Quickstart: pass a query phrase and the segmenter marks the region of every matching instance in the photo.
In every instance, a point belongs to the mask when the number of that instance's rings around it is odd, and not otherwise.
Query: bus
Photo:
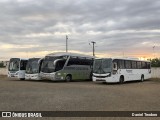
[[[41,58],[29,58],[29,59],[26,66],[25,77],[26,80],[41,80],[40,74],[40,70],[42,62],[43,59]]]
[[[24,80],[25,78],[25,74],[26,66],[28,59],[18,58],[11,58],[9,62],[8,71],[8,77],[15,78],[19,78],[20,80]]]
[[[112,83],[117,82],[122,83],[128,81],[140,80],[143,81],[146,79],[152,78],[151,77],[151,65],[150,61],[144,61],[136,59],[122,58],[98,58],[94,60],[93,69],[93,73],[92,80],[95,82],[103,82]]]
[[[58,52],[60,53],[55,53],[46,55],[42,63],[41,70],[41,78],[44,79],[48,79],[53,81],[56,80],[64,80],[68,82],[72,80],[80,80],[91,79],[92,74],[90,73],[92,72],[93,58],[94,57],[86,55],[71,53],[64,53]]]

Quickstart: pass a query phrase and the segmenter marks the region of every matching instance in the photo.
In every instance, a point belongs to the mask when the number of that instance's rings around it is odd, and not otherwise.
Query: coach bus
[[[127,59],[121,58],[122,59],[114,58],[99,58],[94,60],[93,69],[93,74],[92,78],[94,82],[106,82],[108,83],[113,82],[117,82],[122,83],[128,81],[140,80],[143,81],[146,79],[152,78],[151,77],[151,66],[150,61],[144,61],[133,59],[125,58]]]
[[[25,78],[25,74],[26,66],[28,59],[18,58],[11,58],[9,62],[8,71],[8,77],[15,78],[15,77],[21,79],[19,80],[24,80]]]
[[[26,66],[25,79],[27,80],[31,80],[29,79],[34,80],[41,80],[40,73],[41,64],[43,59],[41,58],[29,58],[29,59]]]
[[[85,55],[72,53],[62,53],[58,52],[60,53],[55,53],[46,55],[42,63],[41,70],[41,77],[42,79],[57,80],[64,80],[68,82],[69,81],[74,80],[78,80],[91,79],[92,73],[91,75],[93,62],[93,57]]]

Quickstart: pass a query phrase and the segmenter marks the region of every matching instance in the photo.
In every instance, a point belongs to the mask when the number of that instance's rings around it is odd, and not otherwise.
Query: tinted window
[[[151,67],[150,62],[147,62],[147,68],[150,69]]]
[[[125,68],[124,64],[124,60],[119,60],[118,63],[118,68],[123,69]]]
[[[136,61],[132,61],[131,64],[132,62],[132,69],[136,69],[137,67]]]
[[[131,69],[131,61],[127,61],[129,60],[125,61],[125,68],[127,69]]]
[[[75,65],[92,65],[93,64],[93,60],[91,59],[81,58],[75,57],[71,57],[69,60],[68,65],[66,66]]]
[[[147,69],[147,62],[142,62],[142,69]]]
[[[140,69],[142,68],[141,63],[139,60],[137,63],[137,68]]]
[[[66,66],[75,65],[79,65],[80,64],[80,60],[79,59],[75,57],[71,57],[69,60],[68,65]]]
[[[57,62],[56,65],[56,69],[55,67],[56,71],[63,69],[64,63],[65,65],[66,60],[61,60]]]

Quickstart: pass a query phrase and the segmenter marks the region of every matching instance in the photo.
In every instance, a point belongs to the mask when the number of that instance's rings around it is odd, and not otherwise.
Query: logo
[[[2,112],[2,117],[11,117],[11,112]]]

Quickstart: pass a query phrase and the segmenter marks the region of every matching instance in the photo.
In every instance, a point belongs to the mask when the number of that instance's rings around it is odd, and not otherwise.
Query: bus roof
[[[72,53],[60,52],[56,52],[58,53],[52,53],[45,56],[76,56],[90,58],[95,58],[93,56],[85,55],[84,54]]]
[[[113,57],[111,58],[95,58],[98,59],[110,59],[115,60],[116,59],[123,60],[127,60],[140,61],[150,62],[151,61],[145,60],[140,60],[137,58],[120,58],[116,57],[118,58],[114,57],[116,58]]]
[[[30,58],[27,60],[36,59],[42,59],[40,58]]]
[[[13,59],[17,59],[24,60],[28,60],[28,58],[10,58],[10,60]]]

